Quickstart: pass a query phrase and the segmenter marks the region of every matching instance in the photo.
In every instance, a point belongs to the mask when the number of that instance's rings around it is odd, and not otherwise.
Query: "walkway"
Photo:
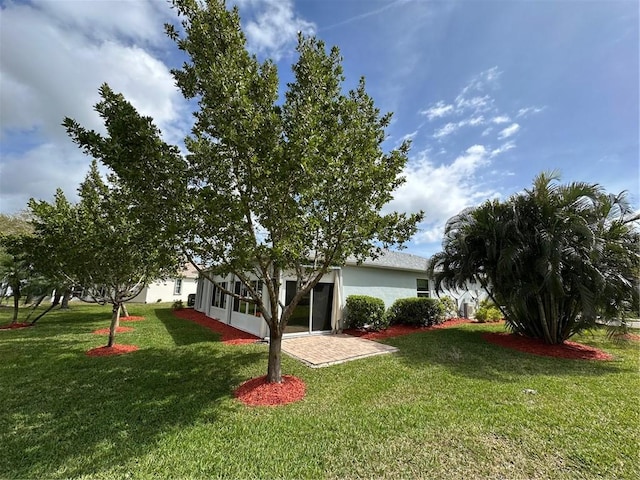
[[[282,339],[282,350],[290,356],[313,368],[324,367],[362,358],[399,351],[395,347],[343,334],[333,334],[329,335],[312,335]]]

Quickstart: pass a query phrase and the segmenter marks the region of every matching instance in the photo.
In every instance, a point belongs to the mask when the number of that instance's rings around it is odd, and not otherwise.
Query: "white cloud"
[[[514,123],[499,132],[498,137],[499,139],[503,139],[508,138],[512,136],[520,130],[520,126],[518,123]]]
[[[525,118],[530,115],[539,113],[543,111],[546,107],[525,107],[527,108],[523,108],[519,109],[518,114],[517,112],[516,118]]]
[[[475,96],[471,98],[466,98],[461,94],[456,97],[456,106],[459,111],[472,110],[476,112],[486,110],[490,108],[493,101],[489,95],[479,96]]]
[[[473,145],[456,158],[449,164],[436,165],[424,150],[410,160],[404,172],[407,180],[396,192],[394,200],[387,205],[386,210],[406,212],[425,211],[425,219],[420,226],[420,231],[413,240],[417,244],[441,242],[446,221],[466,207],[476,205],[488,198],[498,195],[495,190],[486,186],[480,178],[483,172],[491,163],[492,153],[483,145]]]
[[[468,93],[474,91],[484,91],[490,88],[496,88],[500,77],[502,73],[497,66],[495,66],[474,76],[462,90],[460,96],[464,96]]]
[[[404,141],[410,141],[414,139],[418,133],[418,130],[413,131],[413,132],[406,134],[399,139],[394,148],[398,148]]]
[[[446,104],[442,101],[440,101],[431,107],[425,110],[418,112],[423,115],[426,115],[429,120],[434,120],[432,119],[443,117],[454,112],[454,105]]]
[[[170,143],[181,143],[188,122],[187,105],[177,89],[168,68],[153,52],[173,42],[164,37],[162,23],[175,20],[166,3],[151,1],[131,1],[120,5],[128,10],[125,16],[109,2],[79,2],[57,1],[26,4],[10,3],[3,7],[0,19],[0,40],[4,46],[0,60],[0,116],[2,120],[0,134],[3,144],[3,155],[0,159],[2,172],[1,207],[4,212],[25,207],[17,204],[31,197],[50,196],[57,186],[73,191],[84,174],[88,161],[68,138],[61,123],[65,115],[74,118],[85,127],[103,131],[102,121],[92,107],[99,100],[98,87],[106,81],[116,91],[122,93],[142,114],[152,116]],[[28,148],[23,140],[28,139]]]
[[[2,77],[0,93],[0,113],[3,120],[2,130],[21,130],[42,129],[47,136],[64,134],[60,124],[65,116],[70,116],[92,128],[99,128],[101,123],[92,107],[98,99],[98,87],[105,81],[115,90],[121,92],[144,114],[152,116],[160,126],[166,128],[180,116],[183,102],[167,67],[144,49],[119,42],[115,39],[108,41],[94,40],[107,34],[100,31],[100,27],[109,28],[106,18],[96,26],[93,37],[71,28],[69,24],[52,18],[52,9],[59,5],[58,17],[68,10],[68,2],[58,2],[45,2],[47,9],[42,11],[25,5],[13,6],[3,9],[1,36],[3,45],[9,43],[10,39],[21,38],[11,49],[4,49],[0,61]],[[149,19],[141,20],[144,29]],[[156,14],[156,20],[161,21],[162,17]]]
[[[453,133],[454,132],[459,128],[457,123],[448,123],[436,131],[433,135],[434,138],[439,139],[443,138]]]
[[[506,115],[500,115],[493,118],[491,119],[492,123],[496,124],[500,124],[507,123],[512,120],[510,118],[510,117]]]
[[[52,201],[56,188],[62,188],[69,200],[75,201],[77,197],[77,188],[86,174],[90,161],[70,140],[67,144],[59,143],[47,143],[36,147],[22,154],[15,154],[3,155],[3,160],[0,166],[0,192],[2,192],[2,210],[8,212],[15,212],[26,208],[29,198],[33,197],[40,200]]]
[[[280,58],[285,50],[291,46],[297,39],[298,31],[308,35],[314,34],[316,30],[315,24],[307,21],[295,14],[293,0],[244,0],[238,1],[243,19],[246,13],[251,19],[243,23],[249,49],[258,53],[266,55],[276,60]]]
[[[460,121],[456,123],[452,122],[447,123],[442,127],[434,132],[433,137],[437,139],[442,139],[454,133],[463,127],[468,126],[477,126],[482,125],[486,122],[484,118],[481,114],[480,116],[467,118]]]
[[[464,121],[464,125],[475,126],[482,125],[486,122],[485,121],[484,117],[481,115],[477,117],[473,117]]]
[[[492,158],[500,154],[512,149],[516,147],[516,146],[515,142],[511,141],[509,141],[504,143],[490,152],[490,157]]]

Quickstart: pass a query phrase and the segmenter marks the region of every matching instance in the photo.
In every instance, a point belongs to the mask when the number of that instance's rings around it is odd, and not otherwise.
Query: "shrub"
[[[476,320],[481,323],[490,322],[496,322],[502,319],[503,315],[497,306],[489,299],[484,299],[486,300],[481,301],[478,309],[475,314]]]
[[[180,310],[184,308],[184,305],[182,300],[176,300],[178,301],[174,301],[172,305],[172,309],[176,310]]]
[[[439,297],[439,301],[442,307],[444,314],[445,318],[451,318],[458,317],[458,310],[457,305],[454,299],[448,296]]]
[[[419,326],[430,326],[444,322],[445,312],[441,302],[437,299],[424,297],[418,298],[404,298],[396,300],[387,313],[391,325],[397,324]]]
[[[381,330],[388,327],[388,322],[385,315],[385,305],[383,300],[374,297],[362,295],[351,295],[347,297],[345,307],[345,325],[349,328],[376,330]]]

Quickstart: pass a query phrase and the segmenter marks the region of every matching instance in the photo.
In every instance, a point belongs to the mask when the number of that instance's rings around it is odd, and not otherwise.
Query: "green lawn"
[[[116,342],[137,344],[141,350],[121,357],[88,358],[83,352],[107,341],[91,331],[109,326],[110,308],[73,304],[72,311],[50,313],[33,329],[0,332],[0,478],[400,478],[511,478],[640,478],[638,343],[615,344],[598,331],[575,340],[612,352],[615,361],[594,362],[545,358],[503,349],[481,340],[481,332],[502,328],[494,325],[467,325],[387,340],[401,351],[322,369],[310,369],[284,355],[282,372],[303,378],[308,387],[304,401],[281,407],[248,408],[232,398],[233,388],[245,380],[266,373],[267,351],[264,345],[224,346],[216,335],[197,325],[174,318],[168,309],[155,305],[129,307],[131,315],[145,315],[148,320],[129,324],[136,332],[120,334]],[[0,324],[9,323],[10,309],[0,307]]]

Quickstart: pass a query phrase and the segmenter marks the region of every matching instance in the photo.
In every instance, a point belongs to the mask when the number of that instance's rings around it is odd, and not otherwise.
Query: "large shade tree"
[[[640,259],[637,219],[623,194],[609,195],[599,185],[582,183],[559,184],[556,173],[542,173],[534,181],[533,187],[504,201],[490,200],[476,208],[468,209],[450,219],[446,226],[442,252],[433,257],[431,267],[438,291],[444,288],[463,288],[468,281],[478,281],[502,310],[509,328],[516,333],[543,340],[551,344],[562,343],[576,333],[594,325],[598,315],[606,318],[619,317],[638,308],[637,276]]]
[[[122,308],[126,302],[134,298],[151,281],[173,274],[177,271],[176,249],[173,245],[161,243],[154,233],[131,215],[132,193],[118,181],[117,176],[112,174],[104,181],[94,160],[86,177],[79,189],[80,202],[72,205],[59,189],[52,203],[32,200],[28,203],[32,213],[37,245],[50,256],[49,268],[78,288],[83,290],[82,299],[98,303],[112,305],[112,316],[107,347],[113,346]]]
[[[142,224],[154,224],[159,233],[174,239],[203,274],[215,282],[214,274],[232,274],[244,284],[247,293],[243,300],[256,304],[269,328],[270,341],[267,380],[281,382],[281,339],[288,320],[299,302],[333,266],[342,265],[349,255],[361,260],[379,254],[382,248],[402,244],[412,236],[422,213],[410,215],[395,213],[381,214],[382,207],[392,199],[392,193],[405,179],[400,175],[407,160],[408,142],[387,153],[382,149],[391,114],[382,115],[365,89],[363,78],[354,90],[344,93],[341,58],[337,47],[328,51],[319,39],[299,37],[298,60],[283,100],[279,100],[279,82],[275,65],[269,60],[261,62],[247,51],[237,9],[227,10],[223,1],[175,0],[174,5],[182,20],[182,29],[169,25],[165,28],[188,59],[173,75],[185,98],[197,100],[194,129],[184,142],[189,153],[182,160],[160,138],[160,133],[149,118],[141,117],[125,99],[104,86],[97,110],[105,120],[108,136],[104,137],[67,119],[66,126],[79,144],[109,165],[137,196],[136,211]],[[297,289],[289,304],[281,301],[282,276],[287,271],[297,275]],[[238,297],[238,293],[217,284],[226,294]],[[133,156],[127,152],[144,150],[146,154]],[[267,295],[257,288],[260,279]]]

